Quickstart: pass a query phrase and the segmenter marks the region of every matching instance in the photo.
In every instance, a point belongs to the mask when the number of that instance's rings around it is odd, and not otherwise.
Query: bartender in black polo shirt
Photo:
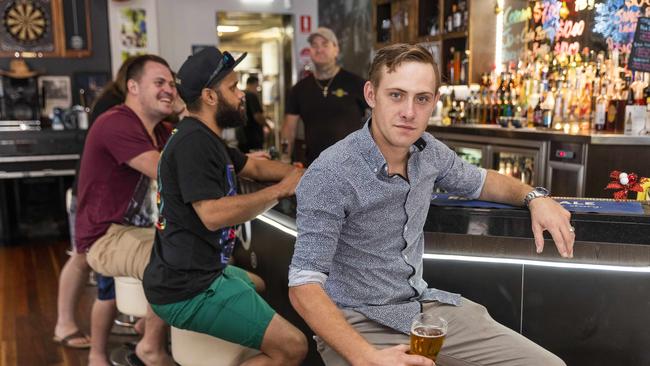
[[[328,28],[320,27],[307,38],[310,44],[310,55],[315,68],[313,74],[305,78],[292,87],[287,100],[285,121],[282,130],[282,142],[288,144],[288,152],[292,153],[294,143],[298,119],[302,119],[304,124],[306,145],[307,149],[305,164],[309,164],[319,156],[322,151],[361,127],[363,123],[363,118],[368,107],[363,96],[364,79],[350,72],[343,69],[336,64],[336,59],[339,53],[338,41],[335,34]]]

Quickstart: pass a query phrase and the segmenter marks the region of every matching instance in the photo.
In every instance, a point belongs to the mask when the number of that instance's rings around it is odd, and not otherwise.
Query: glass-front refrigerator
[[[486,146],[478,144],[474,144],[465,142],[461,142],[452,140],[442,140],[446,145],[456,152],[457,155],[467,162],[478,167],[485,167],[484,157],[486,154]]]
[[[524,140],[487,136],[436,133],[436,137],[457,153],[459,157],[473,165],[497,171],[502,174],[514,177],[531,186],[545,186],[546,161],[548,146],[547,142],[534,140]]]
[[[544,148],[525,148],[497,145],[490,145],[489,149],[490,158],[488,167],[497,171],[501,174],[513,177],[528,185],[535,186],[543,185],[544,181],[543,176],[545,162],[544,157]]]

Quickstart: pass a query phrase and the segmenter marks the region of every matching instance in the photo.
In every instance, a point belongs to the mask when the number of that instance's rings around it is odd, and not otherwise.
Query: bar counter
[[[504,173],[502,163],[510,162],[518,166],[519,172],[524,166],[523,162],[530,161],[531,179],[525,182],[533,186],[543,186],[549,188],[553,194],[559,196],[608,198],[612,195],[603,189],[609,181],[610,171],[636,172],[640,177],[650,177],[650,135],[632,136],[596,131],[584,131],[573,134],[562,131],[537,128],[505,128],[498,125],[459,125],[445,126],[428,126],[428,131],[462,156],[471,156],[471,163]]]
[[[44,130],[0,131],[0,246],[12,245],[42,237],[56,237],[65,238],[68,234],[65,191],[71,186],[83,147],[86,130],[68,130],[56,131],[44,128]],[[0,121],[0,128],[4,122]]]
[[[535,128],[523,127],[519,128],[509,127],[504,128],[499,125],[489,124],[458,124],[460,125],[441,126],[429,125],[427,130],[435,136],[438,133],[454,133],[481,136],[497,137],[528,140],[572,142],[587,143],[597,145],[646,145],[650,146],[650,135],[637,136],[627,135],[605,131],[582,131],[575,133],[567,133],[562,130],[556,130],[545,128]]]
[[[433,287],[457,293],[486,306],[494,319],[529,338],[558,355],[569,365],[650,365],[650,355],[646,347],[650,342],[650,307],[650,205],[643,203],[644,213],[635,215],[579,213],[573,215],[572,222],[576,229],[576,241],[573,259],[561,258],[552,241],[546,239],[544,253],[536,255],[528,210],[516,208],[504,209],[431,206],[425,225],[424,279]],[[245,236],[246,243],[234,251],[237,264],[263,277],[267,283],[266,300],[282,315],[311,337],[311,331],[291,307],[287,295],[287,272],[295,241],[295,199],[287,199],[252,222]],[[322,365],[314,344],[310,341],[310,353],[304,365]],[[253,189],[250,184],[243,184],[243,192]]]

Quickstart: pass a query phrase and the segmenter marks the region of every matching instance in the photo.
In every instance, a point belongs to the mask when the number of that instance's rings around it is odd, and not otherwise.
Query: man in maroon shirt
[[[73,316],[75,307],[89,269],[86,259],[86,252],[96,243],[117,240],[120,233],[135,227],[153,231],[152,225],[158,216],[154,199],[157,168],[161,150],[169,136],[169,131],[160,121],[173,112],[172,106],[177,94],[171,70],[165,60],[157,56],[147,55],[140,57],[132,63],[127,72],[127,94],[124,104],[115,107],[100,116],[89,131],[83,152],[78,183],[78,203],[75,227],[76,235],[76,252],[68,261],[62,270],[59,288],[60,306],[63,305],[55,330],[55,339],[71,347],[78,343],[74,339],[64,340],[70,335],[80,335]],[[113,278],[98,276],[98,297],[93,306],[91,317],[91,348],[89,356],[89,365],[109,365],[106,349],[108,337],[116,311]],[[165,323],[150,311],[145,320],[145,335],[136,347],[136,354],[146,365],[174,365],[164,349]]]

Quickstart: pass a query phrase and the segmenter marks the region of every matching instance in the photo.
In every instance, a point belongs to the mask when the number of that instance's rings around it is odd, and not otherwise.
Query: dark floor
[[[58,279],[62,267],[67,259],[66,251],[69,246],[69,242],[59,241],[6,246],[0,246],[0,366],[74,366],[87,364],[88,350],[75,350],[62,347],[52,341],[53,331],[56,320],[56,307]],[[87,286],[79,303],[77,316],[82,330],[89,333],[90,311],[96,291],[94,286]],[[111,344],[108,349],[120,346],[124,342],[136,339],[128,336],[111,336]]]

